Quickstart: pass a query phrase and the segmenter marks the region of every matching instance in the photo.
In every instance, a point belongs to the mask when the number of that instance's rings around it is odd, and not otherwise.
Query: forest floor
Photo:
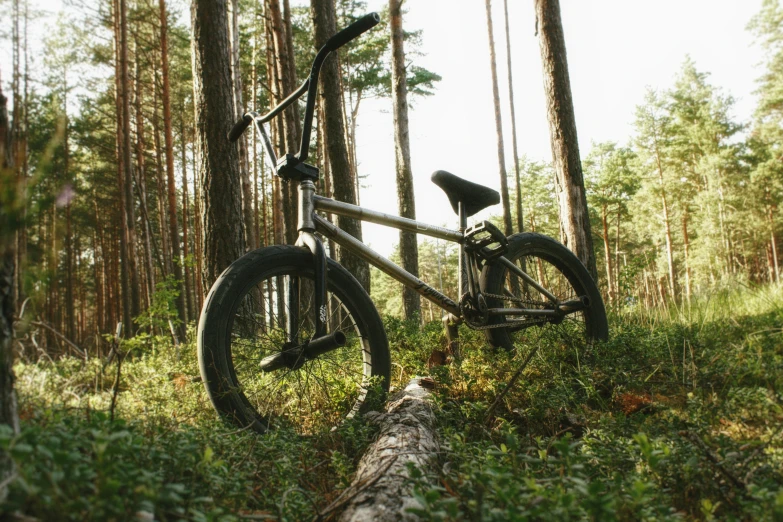
[[[628,310],[610,315],[611,341],[584,349],[565,346],[542,346],[519,380],[489,416],[487,410],[526,355],[525,346],[516,353],[490,349],[480,335],[462,328],[463,362],[431,370],[439,384],[435,394],[443,452],[438,470],[409,470],[424,520],[645,520],[694,519],[783,520],[783,291],[780,287],[719,292],[691,306],[660,311]],[[113,421],[111,411],[116,363],[70,358],[17,363],[16,369],[22,425],[19,437],[0,429],[0,444],[12,454],[18,470],[0,516],[15,512],[45,520],[309,520],[318,514],[347,487],[363,450],[374,436],[374,428],[358,418],[332,431],[304,438],[280,429],[262,437],[219,422],[200,383],[194,345],[184,346],[179,362],[165,339],[142,338],[129,347],[137,355],[124,361]],[[426,363],[432,349],[446,345],[439,322],[420,326],[386,318],[396,384],[428,372]]]

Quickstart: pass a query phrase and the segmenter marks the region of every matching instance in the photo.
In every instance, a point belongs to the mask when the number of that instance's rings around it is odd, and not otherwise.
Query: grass
[[[577,350],[551,343],[539,351],[517,384],[490,418],[486,418],[487,407],[504,384],[489,385],[489,376],[510,377],[522,357],[518,355],[492,352],[474,335],[462,366],[442,369],[439,376],[444,385],[439,393],[441,435],[447,449],[434,488],[422,477],[416,479],[424,520],[695,520],[783,520],[783,296],[779,289],[725,291],[690,307],[660,311],[634,310],[610,318],[613,331],[610,342]],[[531,346],[517,347],[524,354]]]
[[[488,416],[488,408],[532,346],[522,343],[515,354],[489,348],[479,333],[461,329],[463,363],[431,369],[440,384],[436,396],[443,450],[438,470],[410,470],[424,520],[713,520],[783,520],[783,291],[773,288],[723,291],[690,306],[665,310],[628,310],[611,316],[612,340],[589,348],[546,342],[532,359],[523,376]],[[19,363],[16,368],[22,425],[19,437],[0,430],[0,445],[12,454],[18,471],[0,515],[18,512],[44,520],[126,520],[145,512],[160,520],[308,520],[335,499],[350,482],[361,453],[374,436],[374,429],[360,419],[306,438],[282,429],[262,437],[227,426],[217,419],[199,382],[194,346],[185,347],[180,362],[162,339],[139,340],[123,367],[114,420],[110,414],[115,364],[71,359]],[[429,352],[446,344],[439,322],[423,327],[388,317],[385,322],[392,348],[393,378],[397,385],[427,371]]]

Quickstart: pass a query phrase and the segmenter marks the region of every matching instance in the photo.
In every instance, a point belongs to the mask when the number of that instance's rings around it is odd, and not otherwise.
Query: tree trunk
[[[350,487],[354,494],[343,494],[347,501],[343,504],[338,501],[318,514],[324,516],[345,506],[339,520],[343,522],[381,522],[419,519],[406,512],[407,507],[422,507],[414,498],[408,479],[408,466],[413,465],[420,469],[428,469],[436,463],[440,448],[437,437],[435,416],[430,401],[431,392],[421,384],[423,380],[416,378],[411,381],[404,390],[391,397],[384,413],[370,412],[366,417],[379,427],[380,432],[374,443],[368,447],[359,463],[354,481]]]
[[[93,250],[93,260],[95,283],[95,321],[96,333],[100,334],[109,329],[105,327],[107,313],[104,307],[106,284],[106,262],[107,258],[103,240],[104,228],[106,225],[101,219],[98,210],[97,193],[93,188],[93,207],[95,223],[92,246]]]
[[[146,149],[143,114],[142,108],[143,104],[143,95],[141,75],[141,70],[139,66],[139,60],[136,60],[136,89],[135,108],[136,112],[137,162],[137,185],[139,190],[142,218],[142,229],[144,237],[144,253],[146,273],[147,307],[150,308],[155,288],[155,280],[154,267],[152,259],[152,242],[148,208],[147,204],[146,171],[145,153]]]
[[[404,49],[404,35],[402,21],[402,0],[389,0],[392,55],[392,97],[395,143],[396,175],[398,199],[398,208],[400,216],[416,220],[414,191],[410,155],[407,92],[407,78]],[[400,231],[400,252],[402,267],[415,276],[419,276],[417,234],[413,232]],[[421,313],[420,295],[407,287],[403,289],[403,303],[406,320],[416,317]]]
[[[124,164],[123,115],[123,89],[121,67],[121,55],[122,39],[120,27],[121,16],[120,11],[121,7],[120,0],[114,0],[115,60],[115,105],[117,125],[116,152],[119,203],[120,211],[120,226],[121,230],[120,243],[120,262],[123,269],[121,275],[121,288],[122,320],[125,332],[130,331],[131,317],[131,299],[130,290],[131,282],[129,266],[127,223]]]
[[[497,137],[497,143],[498,163],[500,179],[501,197],[503,212],[504,231],[507,236],[513,234],[506,169],[505,158],[503,132],[497,72],[496,58],[491,11],[491,0],[485,0],[489,44],[494,110],[495,122]]]
[[[161,238],[161,247],[162,255],[159,260],[162,267],[163,279],[172,274],[172,266],[169,230],[166,224],[166,202],[167,184],[163,172],[163,155],[160,136],[160,129],[158,117],[158,92],[155,88],[153,99],[153,108],[152,123],[154,139],[156,163],[156,200],[157,204],[159,233]],[[153,84],[155,84],[155,74],[153,71],[152,78]]]
[[[0,237],[0,424],[10,426],[14,435],[20,432],[16,395],[14,389],[15,376],[13,369],[15,352],[13,347],[14,335],[13,324],[16,306],[14,293],[15,269],[15,257],[14,244],[16,237],[12,230],[5,236],[5,231],[9,229],[4,226],[3,233]],[[13,149],[13,140],[7,113],[7,99],[2,92],[2,86],[0,83],[0,179],[4,182],[14,176],[12,155]],[[7,482],[14,472],[14,465],[7,451],[1,451],[0,456],[0,503],[7,498]],[[11,209],[0,207],[0,218],[3,222],[18,223],[17,217],[10,215]]]
[[[561,22],[559,0],[535,0],[536,18],[543,69],[544,83],[554,166],[560,187],[559,198],[562,225],[566,244],[586,266],[593,278],[597,280],[597,270],[586,198],[569,77],[564,36]]]
[[[203,227],[202,229],[203,217],[200,202],[203,198],[203,191],[198,181],[196,154],[195,149],[196,147],[194,139],[194,150],[193,154],[194,176],[193,184],[194,202],[194,230],[195,232],[194,245],[196,268],[195,282],[196,296],[196,305],[198,310],[201,310],[205,296],[204,294],[202,278],[204,264],[203,261]]]
[[[201,183],[203,210],[203,240],[204,262],[202,277],[204,286],[210,287],[226,267],[244,253],[244,224],[242,220],[241,185],[238,147],[225,137],[234,123],[231,119],[235,113],[233,101],[231,67],[231,44],[228,33],[227,0],[194,0],[192,8],[192,36],[193,68],[196,128],[196,146],[198,150],[198,173]]]
[[[514,164],[516,187],[516,210],[517,232],[524,232],[524,225],[522,199],[521,184],[521,177],[518,152],[515,116],[515,110],[512,69],[511,49],[508,10],[508,0],[504,0],[504,12],[507,60],[510,109],[510,115],[512,134],[512,148]]]
[[[176,301],[178,316],[180,323],[177,329],[177,334],[180,341],[185,341],[187,329],[186,296],[184,281],[177,212],[177,204],[174,165],[174,158],[170,95],[167,30],[167,18],[165,0],[159,0],[160,14],[161,65],[162,77],[162,101],[164,113],[164,131],[168,194],[168,206],[170,237],[173,261],[172,266],[177,285],[178,295]]]
[[[189,320],[198,320],[197,316],[198,312],[195,308],[191,283],[191,278],[192,266],[189,262],[189,225],[188,221],[189,211],[189,204],[187,174],[187,143],[184,119],[183,115],[185,110],[183,105],[180,114],[181,160],[182,166],[182,218],[183,240],[183,262],[185,301],[188,312],[187,316]]]
[[[687,302],[690,303],[691,299],[691,274],[689,254],[690,247],[689,243],[688,224],[688,213],[684,211],[682,218],[683,238],[685,273],[685,291]]]
[[[345,140],[345,132],[342,108],[342,97],[339,90],[339,68],[335,55],[324,62],[321,74],[322,90],[324,99],[325,143],[330,163],[335,198],[346,203],[355,203],[353,183],[350,174],[350,165]],[[314,27],[316,48],[320,48],[335,32],[335,16],[333,0],[310,0]],[[340,248],[339,253],[339,262],[354,275],[366,290],[370,292],[370,273],[368,263]],[[361,223],[354,219],[338,216],[338,226],[346,232],[362,241]]]
[[[603,230],[603,236],[605,255],[605,259],[607,279],[607,292],[609,300],[612,303],[615,299],[613,279],[613,274],[612,259],[610,250],[609,237],[607,213],[607,206],[605,203],[602,207],[602,211],[601,215]]]
[[[66,220],[65,248],[66,254],[66,278],[65,282],[66,334],[67,339],[71,341],[75,340],[76,324],[75,311],[74,278],[73,272],[74,264],[72,220],[72,198],[69,194],[66,198],[65,208]],[[70,172],[69,123],[67,109],[67,95],[68,89],[67,74],[64,68],[63,73],[63,89],[64,93],[63,100],[63,172],[66,183],[71,183]],[[73,190],[70,186],[64,190]]]
[[[664,183],[663,170],[658,151],[656,141],[656,158],[658,170],[661,193],[661,198],[667,254],[669,291],[670,291],[672,300],[676,298],[676,293],[677,283],[675,274],[673,254],[673,246],[668,205],[665,187]]]
[[[269,14],[271,19],[277,60],[276,64],[282,92],[280,93],[281,99],[296,89],[296,84],[290,12],[288,2],[284,0],[285,13],[281,12],[279,0],[269,0]],[[298,152],[301,140],[302,131],[298,108],[298,104],[294,103],[283,112],[283,132],[285,144],[282,150],[286,152],[294,153]],[[289,243],[295,242],[297,234],[296,226],[297,192],[296,184],[290,184],[281,185],[283,201],[282,209],[286,224],[285,231],[285,240]]]
[[[770,229],[770,241],[772,261],[771,266],[774,276],[774,281],[780,283],[780,275],[779,262],[777,252],[777,242],[775,234],[773,205],[770,205],[767,212]]]
[[[128,71],[128,44],[127,11],[126,0],[120,0],[120,32],[121,36],[120,63],[121,82],[122,88],[123,164],[124,199],[126,219],[127,253],[127,266],[122,269],[129,272],[131,321],[140,314],[140,289],[137,266],[134,204],[133,195],[133,176],[132,145],[130,121],[130,90],[131,84]],[[133,323],[125,324],[126,335],[133,336],[135,329]]]
[[[239,32],[239,0],[231,0],[229,4],[230,16],[229,32],[231,41],[231,64],[234,108],[235,112],[233,116],[234,121],[238,121],[245,112],[245,105],[243,99],[243,87],[240,63]],[[237,141],[239,152],[239,163],[242,182],[242,209],[245,226],[245,246],[248,251],[256,248],[256,232],[253,226],[253,204],[246,134]]]

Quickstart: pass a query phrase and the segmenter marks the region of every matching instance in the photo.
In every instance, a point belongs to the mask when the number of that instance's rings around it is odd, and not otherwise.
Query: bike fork
[[[314,340],[324,336],[326,332],[326,324],[328,313],[326,299],[327,277],[327,264],[325,248],[319,238],[314,235],[315,227],[312,216],[314,211],[313,197],[315,193],[315,186],[311,180],[303,180],[299,186],[299,206],[298,225],[299,237],[295,245],[307,247],[313,255],[314,259],[315,284],[314,293],[315,325]],[[298,294],[294,303],[293,297],[289,296],[290,304],[297,304],[296,313],[298,316]],[[289,332],[295,331],[289,325]],[[293,312],[288,312],[290,317]],[[290,342],[296,342],[292,338]]]

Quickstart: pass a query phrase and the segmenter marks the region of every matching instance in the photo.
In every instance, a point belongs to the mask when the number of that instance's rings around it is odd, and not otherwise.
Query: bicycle
[[[303,433],[334,425],[378,403],[389,389],[391,365],[388,342],[382,321],[369,295],[349,272],[326,254],[321,236],[331,239],[443,309],[448,341],[458,353],[457,324],[483,331],[490,345],[512,350],[516,339],[531,327],[547,328],[565,339],[594,341],[607,338],[608,329],[603,300],[593,280],[577,257],[555,240],[535,233],[520,233],[507,237],[487,220],[468,228],[467,218],[500,201],[498,192],[441,170],[434,173],[431,180],[444,190],[459,221],[459,230],[451,230],[333,200],[316,194],[319,169],[306,163],[321,65],[329,54],[378,24],[379,16],[372,12],[333,36],[316,54],[308,80],[265,115],[247,112],[227,136],[235,142],[252,123],[281,180],[298,184],[298,239],[295,245],[268,246],[245,254],[222,273],[207,295],[198,328],[198,354],[200,370],[208,394],[217,412],[237,425],[261,432],[285,424]],[[459,285],[462,295],[455,301],[379,254],[320,215],[317,210],[405,230],[459,244]],[[307,92],[301,149],[278,160],[264,125]]]

